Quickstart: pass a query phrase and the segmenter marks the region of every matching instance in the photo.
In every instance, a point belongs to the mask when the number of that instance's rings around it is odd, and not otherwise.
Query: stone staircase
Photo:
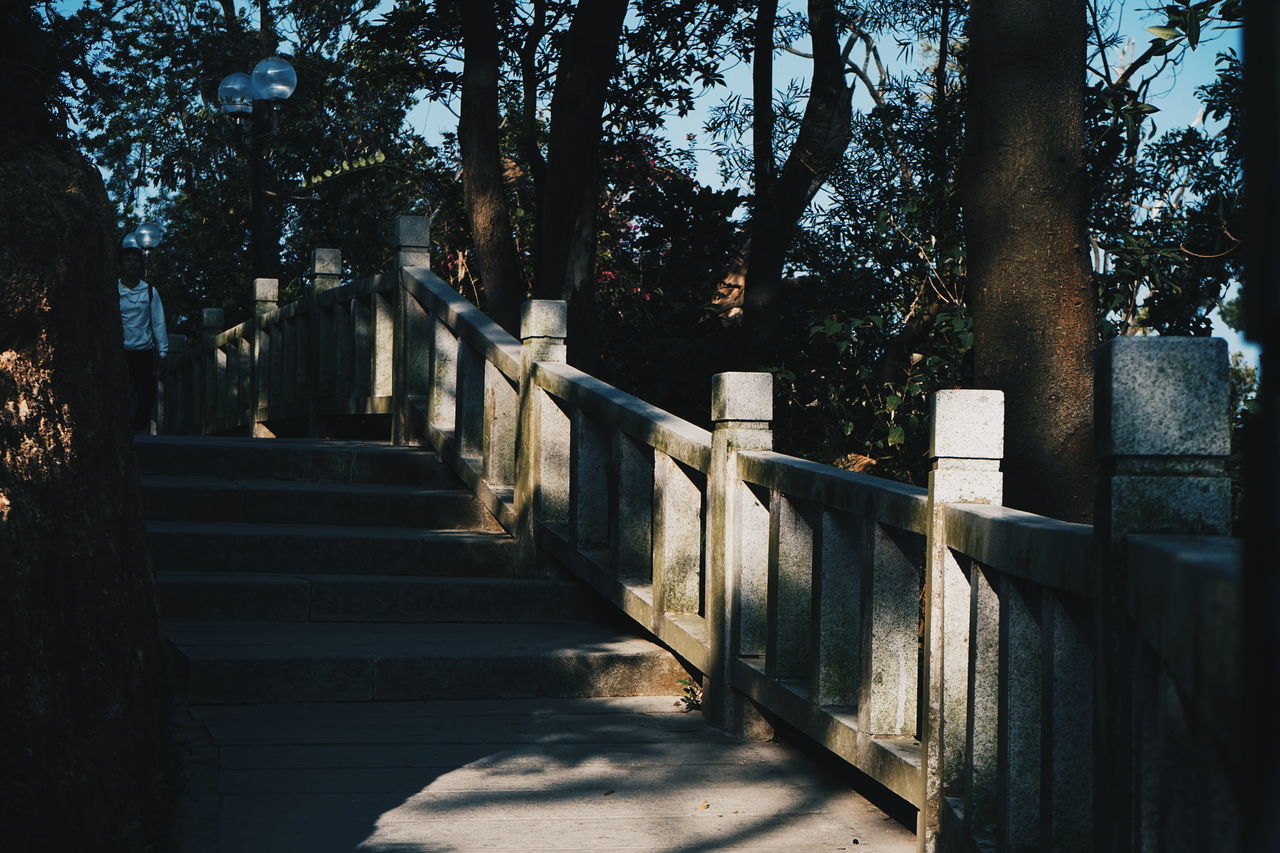
[[[162,612],[191,704],[677,695],[684,670],[669,653],[618,624],[598,618],[590,595],[571,580],[515,577],[514,543],[430,451],[359,442],[232,438],[140,437],[137,442],[152,559],[159,581]]]

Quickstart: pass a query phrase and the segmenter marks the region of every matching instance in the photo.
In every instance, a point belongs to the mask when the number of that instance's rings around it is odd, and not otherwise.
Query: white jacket
[[[133,289],[118,281],[119,305],[123,328],[124,346],[125,351],[154,350],[160,358],[167,357],[168,339],[163,307],[159,293],[144,281],[140,281]]]

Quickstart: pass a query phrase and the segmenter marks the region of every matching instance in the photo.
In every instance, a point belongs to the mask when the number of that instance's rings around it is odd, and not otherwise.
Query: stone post
[[[225,329],[224,312],[222,308],[204,308],[202,312],[202,325],[201,344],[195,359],[197,372],[196,395],[196,416],[195,433],[201,435],[208,433],[216,416],[217,382],[216,353],[212,350],[214,339]]]
[[[262,317],[278,308],[279,287],[277,278],[256,278],[254,282],[254,315],[251,323],[250,346],[250,372],[251,380],[248,400],[250,412],[249,434],[253,437],[275,437],[265,424],[270,398],[273,394],[278,394],[281,389],[272,387],[272,381],[277,375],[272,369],[273,355],[270,336],[263,328]]]
[[[313,282],[313,289],[317,294],[339,287],[342,269],[341,250],[328,248],[313,249],[311,270]]]
[[[307,313],[308,341],[307,435],[318,438],[326,431],[322,424],[322,401],[328,401],[331,406],[336,393],[337,357],[337,343],[334,322],[334,307],[323,298],[324,294],[340,286],[342,266],[341,252],[337,249],[319,248],[312,251],[311,275],[313,286]]]
[[[408,279],[405,269],[409,267],[429,267],[430,218],[422,216],[398,216],[394,224],[392,245],[395,255],[391,272],[396,284],[394,292],[392,397],[393,401],[392,439],[395,444],[419,443],[427,437],[414,429],[413,406],[424,402],[429,391],[431,354],[431,320],[407,291]]]
[[[540,362],[566,362],[567,302],[559,300],[529,300],[522,304],[521,320],[522,360],[520,389],[516,481],[514,494],[518,563],[522,575],[531,576],[538,574],[541,564],[538,545],[539,524],[552,521],[567,521],[570,472],[570,428],[568,419],[552,399],[532,382],[535,365]]]
[[[768,727],[751,701],[732,687],[732,669],[739,654],[763,654],[767,616],[766,593],[768,566],[768,510],[737,476],[736,452],[772,450],[772,377],[769,373],[723,373],[713,377],[711,409],[713,425],[712,450],[708,480],[706,613],[711,650],[703,710],[711,724],[743,737],[756,738],[765,736]]]
[[[1150,667],[1143,667],[1141,645],[1133,620],[1147,593],[1126,570],[1125,539],[1131,533],[1230,534],[1232,513],[1230,482],[1223,472],[1230,445],[1226,342],[1216,338],[1120,337],[1103,344],[1097,355],[1095,421],[1100,468],[1094,519],[1096,637],[1094,802],[1097,851],[1128,850],[1141,830],[1139,811],[1155,804],[1163,770],[1131,759],[1136,733],[1143,728],[1143,712],[1155,704],[1157,690]],[[1176,770],[1168,785],[1195,784]]]
[[[950,503],[1001,504],[1003,480],[999,465],[1003,455],[1004,411],[1003,392],[987,390],[943,390],[934,395],[930,454],[934,461],[928,484],[929,529],[927,533],[924,600],[925,637],[924,642],[925,707],[922,737],[923,745],[924,801],[917,828],[918,848],[929,853],[939,850],[943,798],[960,792],[965,761],[965,745],[968,735],[969,638],[972,589],[967,578],[948,549],[943,534],[943,508]],[[976,603],[979,608],[995,606],[988,600]],[[984,726],[995,726],[994,718],[981,721]]]
[[[204,308],[202,312],[202,342],[206,348],[212,345],[213,340],[224,330],[224,311],[220,308]]]

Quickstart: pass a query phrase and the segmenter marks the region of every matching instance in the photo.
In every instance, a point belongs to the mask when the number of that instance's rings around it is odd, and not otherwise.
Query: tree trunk
[[[763,194],[758,190],[752,218],[744,297],[744,321],[749,338],[759,345],[768,346],[780,331],[780,313],[783,308],[782,269],[796,225],[806,208],[840,160],[851,139],[851,88],[845,83],[843,58],[837,36],[834,0],[809,0],[809,22],[813,46],[813,74],[809,96],[797,139],[781,171]],[[768,110],[756,113],[760,120],[772,123],[771,102]],[[764,84],[758,77],[753,87],[757,98]]]
[[[973,0],[970,13],[969,100],[963,192],[970,304],[974,322],[975,381],[978,387],[1001,389],[1006,397],[1005,502],[1012,507],[1072,521],[1086,521],[1091,517],[1093,470],[1091,354],[1096,344],[1095,302],[1087,253],[1083,117],[1085,22],[1082,2],[1043,3],[1032,0]]]
[[[498,78],[499,74],[498,31],[493,5],[487,2],[466,2],[461,5],[463,46],[465,55],[459,137],[462,160],[464,198],[489,315],[505,329],[518,337],[520,304],[525,294],[500,167]]]
[[[1280,149],[1280,117],[1275,109],[1261,109],[1249,114],[1244,144],[1248,222],[1245,244],[1249,251],[1244,294],[1248,338],[1262,347],[1260,365],[1262,378],[1254,412],[1246,426],[1246,481],[1244,487],[1245,555],[1243,565],[1241,671],[1245,688],[1243,708],[1267,708],[1271,700],[1269,691],[1280,677],[1280,659],[1274,652],[1280,645],[1280,622],[1274,617],[1280,605],[1280,575],[1275,570],[1275,536],[1280,527],[1280,368],[1280,259],[1275,250],[1280,220],[1280,169],[1274,153]],[[1241,814],[1251,816],[1245,822],[1244,850],[1280,850],[1280,814],[1274,805],[1280,797],[1280,745],[1271,737],[1257,743],[1248,738],[1241,745]],[[1262,105],[1280,102],[1280,59],[1273,48],[1280,36],[1280,6],[1264,3],[1249,7],[1245,27],[1245,103]]]
[[[169,753],[162,645],[152,576],[148,567],[134,454],[127,428],[125,372],[106,199],[99,173],[49,131],[49,123],[27,115],[0,133],[0,449],[0,727],[0,777],[6,781],[0,809],[5,848],[22,852],[151,848],[157,823],[164,821],[162,794],[176,783],[162,774]],[[11,91],[26,84],[7,62],[0,84]],[[38,98],[21,107],[42,109]]]
[[[572,363],[588,371],[598,358],[599,342],[593,308],[595,283],[593,279],[594,224],[597,205],[598,151],[602,130],[602,113],[607,87],[615,72],[627,0],[580,0],[566,36],[552,100],[547,171],[539,226],[535,294],[538,298],[570,300],[569,356]]]
[[[775,175],[773,153],[775,116],[772,103],[773,89],[773,54],[777,7],[777,0],[760,0],[756,17],[752,58],[753,100],[753,183],[756,197],[766,198],[771,191]]]

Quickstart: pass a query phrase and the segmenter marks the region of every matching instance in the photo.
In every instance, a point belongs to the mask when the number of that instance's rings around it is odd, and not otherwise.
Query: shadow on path
[[[697,714],[680,714],[669,697],[643,698],[218,706],[191,707],[186,725],[193,742],[188,768],[191,786],[179,831],[183,853],[480,851],[484,850],[647,851],[914,850],[914,835],[850,790],[847,784],[786,745],[740,743],[708,727]]]

